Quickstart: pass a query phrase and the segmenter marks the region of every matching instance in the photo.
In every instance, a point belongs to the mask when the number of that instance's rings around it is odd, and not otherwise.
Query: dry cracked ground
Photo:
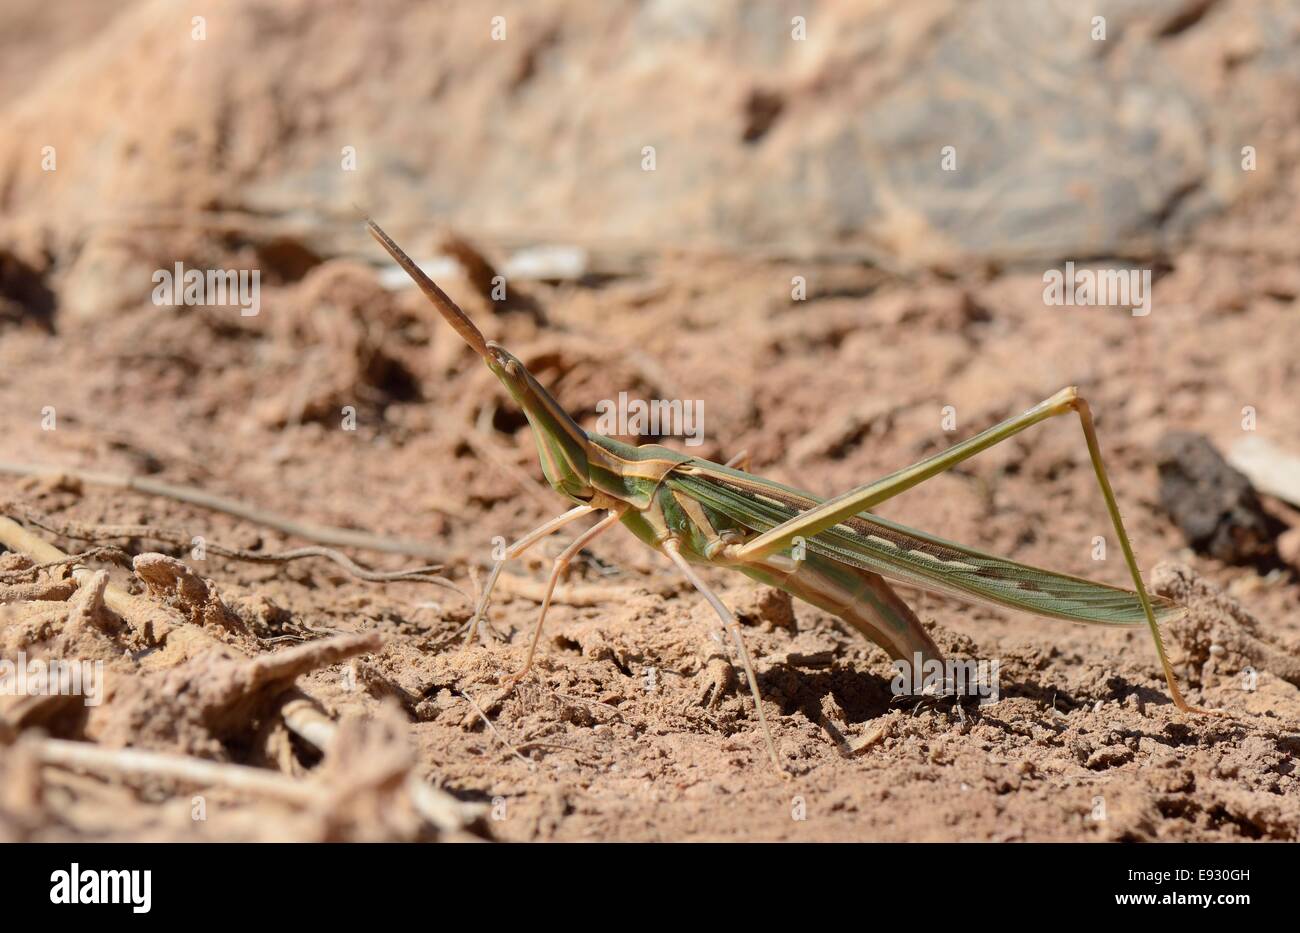
[[[1001,29],[996,4],[923,3],[904,15],[869,3],[835,6],[836,37],[793,52],[752,39],[756,25],[727,3],[686,30],[670,3],[581,17],[565,2],[521,8],[510,61],[491,60],[490,39],[453,41],[466,9],[405,6],[355,23],[344,5],[236,2],[213,13],[209,47],[173,44],[165,4],[141,3],[55,29],[35,3],[14,5],[49,52],[38,82],[1,70],[0,508],[28,544],[0,550],[0,642],[4,656],[103,662],[103,703],[0,696],[0,839],[1005,840],[1294,840],[1300,832],[1300,628],[1295,507],[1264,495],[1269,532],[1260,556],[1238,564],[1193,549],[1160,499],[1160,442],[1170,431],[1196,431],[1227,452],[1248,432],[1296,451],[1299,141],[1292,48],[1300,28],[1270,3],[1113,5],[1124,37],[1107,57],[1052,46],[1031,73],[979,72],[975,100],[1015,105],[941,104],[950,71],[968,74],[984,40],[1042,47],[1043,18]],[[506,568],[484,641],[462,651],[461,636],[495,548],[567,507],[544,485],[526,422],[494,379],[393,269],[351,216],[351,200],[369,207],[419,259],[459,254],[442,284],[590,429],[600,400],[630,396],[704,400],[706,459],[748,451],[753,472],[830,496],[929,455],[1074,384],[1091,403],[1118,499],[1148,582],[1190,607],[1166,637],[1188,699],[1221,715],[1183,715],[1172,706],[1147,632],[1087,628],[902,590],[948,655],[1001,661],[998,703],[894,697],[888,656],[830,615],[719,569],[705,574],[740,616],[788,780],[769,765],[751,701],[709,609],[661,557],[620,531],[584,550],[555,600],[532,674],[511,690],[562,535]],[[1124,586],[1127,578],[1077,423],[1057,418],[878,508],[883,516],[1017,560]],[[271,514],[418,543],[423,556],[342,547],[354,562],[384,573],[436,562],[459,591],[422,579],[369,580],[327,556],[267,559],[310,542],[256,520],[108,481],[119,476],[185,486]],[[1105,257],[1154,270],[1150,311],[1044,305],[1042,272],[1068,258]],[[263,269],[260,311],[154,305],[149,273],[174,264]],[[966,179],[996,197],[978,201],[925,180],[899,150],[945,115],[998,166]],[[484,298],[473,251],[448,233],[469,236],[491,263],[506,264],[521,245],[586,245],[587,271],[518,281],[505,305]],[[662,92],[682,101],[672,119],[651,105],[668,168],[658,195],[613,172],[609,146],[641,147],[618,115]],[[1082,137],[1050,126],[1057,73],[1149,89]],[[1232,173],[1240,125],[1261,134],[1261,174]],[[326,172],[351,132],[370,168],[353,179]],[[566,110],[565,84],[600,74],[607,95]],[[1008,125],[1044,128],[1043,151],[1080,147],[1053,162]],[[53,179],[31,174],[47,136],[61,159]],[[36,542],[87,555],[75,577]],[[230,44],[249,40],[264,54],[240,71]],[[215,776],[167,771],[179,761],[220,764]],[[294,63],[311,53],[333,65],[309,76]],[[442,35],[439,55],[417,54],[423,34]],[[701,50],[740,62],[730,76]]]

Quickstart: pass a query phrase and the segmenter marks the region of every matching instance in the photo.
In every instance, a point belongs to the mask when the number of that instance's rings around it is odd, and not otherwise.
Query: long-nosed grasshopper
[[[765,715],[754,671],[735,616],[695,571],[692,563],[730,567],[840,617],[896,659],[943,662],[941,652],[913,612],[884,579],[1069,621],[1114,625],[1148,624],[1173,702],[1182,711],[1196,710],[1184,701],[1166,654],[1158,623],[1182,612],[1172,602],[1148,596],[1103,463],[1090,410],[1073,386],[1063,389],[1034,407],[936,455],[829,500],[723,465],[692,457],[658,445],[632,446],[581,428],[511,353],[485,338],[465,313],[371,220],[367,228],[414,281],[462,339],[479,354],[523,410],[532,429],[546,481],[575,506],[515,541],[493,567],[470,624],[470,639],[484,614],[502,566],[547,536],[584,515],[608,513],[556,557],[523,667],[512,679],[514,683],[529,670],[557,582],[582,548],[619,522],[649,546],[663,553],[710,603],[735,642],[773,763],[782,769]],[[1135,587],[1134,592],[1010,561],[882,519],[867,510],[1046,419],[1074,411],[1079,417],[1094,470]]]

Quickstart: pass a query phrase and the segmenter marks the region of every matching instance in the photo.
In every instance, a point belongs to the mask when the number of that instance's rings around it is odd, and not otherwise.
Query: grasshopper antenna
[[[364,221],[368,230],[415,283],[457,333],[485,360],[492,360],[485,338],[471,320],[449,296],[419,268],[413,260],[370,218],[363,213]]]

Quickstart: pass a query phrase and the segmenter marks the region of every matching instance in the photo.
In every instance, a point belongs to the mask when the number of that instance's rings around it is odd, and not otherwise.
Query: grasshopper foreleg
[[[520,670],[510,677],[507,682],[507,687],[513,687],[530,669],[554,592],[556,585],[574,557],[591,541],[619,522],[622,513],[617,511],[612,512],[591,528],[577,537],[555,560],[533,634],[524,663]]]
[[[501,558],[496,560],[477,602],[473,616],[467,626],[467,634],[462,650],[469,647],[475,640],[479,623],[484,620],[492,592],[506,561],[518,557],[538,542],[578,518],[595,511],[591,506],[580,505],[550,520],[522,537],[508,547]]]

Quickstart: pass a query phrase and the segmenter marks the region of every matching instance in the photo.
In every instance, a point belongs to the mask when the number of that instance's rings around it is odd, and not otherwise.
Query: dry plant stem
[[[104,559],[122,555],[122,551],[115,547],[103,546],[105,547],[94,547],[87,551],[78,554],[70,555],[58,560],[52,560],[34,564],[25,568],[0,573],[0,583],[6,583],[35,575],[40,571],[71,565],[94,559]]]
[[[426,542],[382,536],[355,530],[299,522],[244,503],[187,486],[127,475],[40,464],[21,464],[0,461],[0,473],[21,476],[69,476],[86,483],[136,491],[184,502],[244,519],[294,536],[326,545],[341,546],[439,560],[441,555],[434,546]]]
[[[321,557],[332,561],[354,577],[370,582],[418,582],[431,583],[451,590],[467,599],[467,595],[449,579],[435,574],[442,565],[432,565],[396,571],[381,572],[362,567],[341,552],[322,546],[312,546],[271,553],[229,547],[208,541],[204,546],[208,552],[231,559],[255,563],[282,563],[312,557]],[[181,531],[146,525],[83,525],[79,523],[57,523],[24,509],[8,508],[15,512],[27,523],[64,537],[85,540],[100,540],[108,538],[149,538],[182,547],[192,547],[193,537]]]
[[[360,566],[340,552],[327,547],[317,546],[304,547],[276,553],[266,554],[217,546],[207,544],[208,550],[231,559],[260,563],[281,563],[312,557],[323,557],[335,563],[351,575],[368,582],[417,582],[430,583],[453,591],[467,599],[467,595],[450,580],[435,573],[443,565],[433,565],[396,571],[374,571]]]
[[[280,681],[289,681],[303,674],[327,667],[359,654],[375,652],[383,647],[383,637],[376,631],[341,635],[254,657],[249,662],[246,676],[253,687]]]
[[[165,778],[191,784],[222,787],[264,795],[299,804],[307,803],[318,797],[318,790],[310,785],[272,771],[178,755],[131,748],[112,749],[86,743],[47,738],[30,740],[42,764],[127,776]]]
[[[638,589],[631,587],[616,587],[596,584],[562,583],[557,586],[552,597],[552,603],[587,608],[614,602],[626,602]],[[545,599],[546,583],[510,574],[502,573],[494,588],[539,603]]]
[[[415,808],[433,826],[443,832],[458,834],[458,839],[465,830],[482,817],[486,810],[485,805],[466,803],[432,785],[413,771],[407,778],[406,787]],[[476,837],[465,835],[466,840]]]
[[[323,753],[335,738],[337,728],[334,722],[317,701],[295,686],[280,697],[280,714],[289,730]]]
[[[413,805],[430,824],[443,832],[461,832],[481,818],[483,806],[464,802],[431,785],[413,772],[408,776],[406,787]],[[338,727],[316,700],[295,687],[285,693],[280,700],[280,713],[287,729],[325,754],[337,735]]]
[[[322,800],[321,789],[311,783],[261,769],[139,749],[108,749],[86,743],[52,739],[29,739],[40,761],[44,764],[101,774],[168,779],[199,786],[216,786],[278,799],[298,805],[308,805]],[[466,804],[433,787],[413,772],[404,785],[415,807],[430,824],[444,832],[461,832],[479,817],[481,808]]]
[[[77,592],[77,582],[72,580],[63,580],[53,581],[43,581],[11,583],[0,583],[0,604],[9,603],[45,601],[56,602],[69,600]]]

